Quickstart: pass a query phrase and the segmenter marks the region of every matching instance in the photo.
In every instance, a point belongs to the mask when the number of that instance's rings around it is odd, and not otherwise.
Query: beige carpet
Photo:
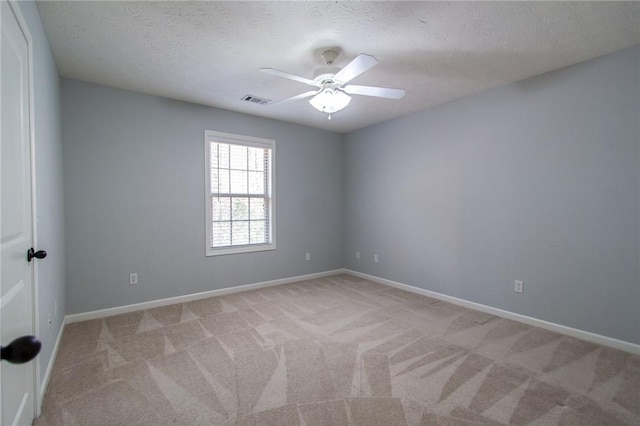
[[[640,357],[346,275],[339,275],[67,325],[37,426],[116,425],[355,425],[359,426],[536,424],[543,425],[640,425]]]

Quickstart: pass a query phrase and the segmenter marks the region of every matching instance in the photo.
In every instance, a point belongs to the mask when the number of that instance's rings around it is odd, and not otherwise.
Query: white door
[[[1,27],[0,110],[1,145],[0,158],[1,169],[0,178],[1,187],[0,210],[0,273],[1,277],[0,292],[0,335],[1,345],[6,346],[17,337],[34,334],[33,305],[33,273],[31,265],[27,260],[27,252],[32,244],[31,157],[30,146],[30,93],[28,40],[19,23],[10,3],[0,0]],[[3,360],[0,364],[0,411],[0,425],[31,425],[35,413],[34,392],[34,362],[14,365]]]

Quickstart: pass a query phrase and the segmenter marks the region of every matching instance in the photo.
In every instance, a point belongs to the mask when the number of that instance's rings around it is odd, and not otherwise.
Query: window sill
[[[213,256],[227,255],[234,254],[248,253],[264,251],[275,250],[276,246],[274,242],[273,244],[269,244],[250,246],[241,246],[232,248],[216,249],[207,248],[205,255],[208,257]]]

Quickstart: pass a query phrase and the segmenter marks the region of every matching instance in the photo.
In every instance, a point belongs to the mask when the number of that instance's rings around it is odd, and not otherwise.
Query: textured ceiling
[[[427,107],[593,58],[640,43],[640,3],[632,2],[283,2],[70,2],[43,1],[38,6],[61,76],[342,132],[347,132],[423,109]],[[304,100],[274,106],[251,104],[240,99],[246,94],[277,100],[310,90],[305,84],[261,73],[260,67],[270,67],[311,78],[315,69],[325,65],[319,55],[327,47],[336,47],[341,52],[334,65],[341,67],[361,53],[373,54],[381,63],[353,80],[353,84],[403,88],[408,94],[399,101],[354,95],[351,104],[328,121],[326,115],[315,110]]]

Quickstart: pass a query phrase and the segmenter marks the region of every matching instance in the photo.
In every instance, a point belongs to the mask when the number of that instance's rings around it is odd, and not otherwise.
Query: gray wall
[[[35,3],[31,2],[16,3],[22,12],[32,37],[33,49],[34,88],[35,166],[36,226],[37,249],[45,249],[49,256],[45,259],[36,264],[37,284],[38,336],[43,345],[39,358],[40,366],[40,381],[44,377],[51,358],[53,348],[65,315],[65,244],[62,167],[62,145],[60,115],[59,79],[55,63]],[[51,314],[53,323],[50,329],[48,325],[48,314]],[[54,312],[54,305],[57,301],[57,317]]]
[[[347,135],[345,151],[345,265],[351,269],[506,310],[640,344],[640,127],[640,48],[636,47],[548,74],[429,109]],[[526,282],[523,295],[512,290],[516,279]],[[381,256],[379,264],[373,264],[373,253]],[[355,250],[362,251],[362,259],[355,260]]]
[[[640,106],[640,48],[635,48],[483,93],[343,136],[310,128],[63,79],[62,87],[67,243],[67,313],[74,313],[346,267],[351,269],[533,317],[640,344]],[[204,257],[203,129],[277,139],[277,251],[214,257]],[[513,280],[525,280],[525,294],[513,293]],[[129,287],[128,273],[139,272],[140,284]],[[312,262],[304,262],[304,252],[312,252]],[[380,263],[373,264],[373,254],[380,254]],[[363,258],[355,260],[354,251],[360,250]]]
[[[70,314],[258,282],[342,268],[342,171],[343,145],[340,135],[296,125],[69,80],[62,79],[62,117],[64,141],[64,172],[67,242],[67,310]],[[273,251],[210,257],[205,257],[204,156],[204,129],[276,139],[276,193],[277,249]],[[129,286],[129,273],[139,273],[139,285]],[[305,261],[305,252],[311,253],[311,261]]]

